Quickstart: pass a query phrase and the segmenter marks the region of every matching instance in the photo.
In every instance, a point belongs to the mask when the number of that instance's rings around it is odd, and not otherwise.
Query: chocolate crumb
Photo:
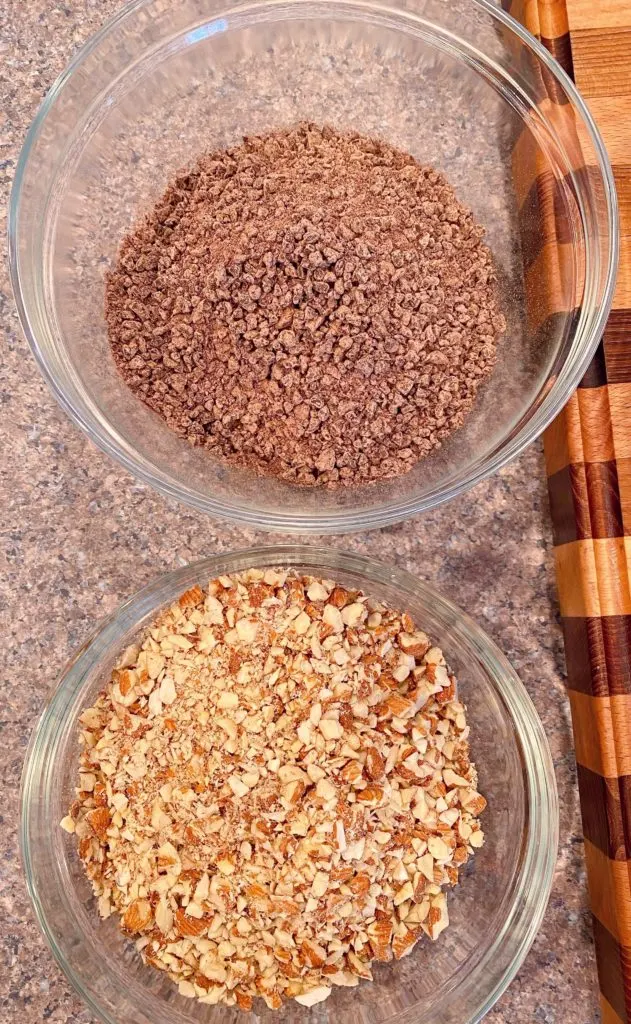
[[[106,285],[106,317],[116,364],[130,388],[178,434],[227,462],[300,485],[356,485],[402,475],[462,425],[482,382],[494,368],[497,342],[505,329],[491,254],[483,242],[484,231],[439,172],[381,141],[303,122],[289,129],[243,140],[240,146],[202,156],[194,168],[175,179],[143,223],[126,237]]]

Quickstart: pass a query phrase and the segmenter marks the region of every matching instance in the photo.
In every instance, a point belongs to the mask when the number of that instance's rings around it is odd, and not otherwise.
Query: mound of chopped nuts
[[[249,1009],[258,995],[274,1010],[289,996],[308,1007],[328,997],[333,985],[354,986],[371,976],[371,962],[405,957],[424,934],[435,940],[449,922],[444,886],[457,884],[459,868],[484,841],[478,818],[485,806],[469,756],[465,711],[442,654],[407,616],[332,582],[275,570],[251,570],[187,590],[149,629],[140,646],[127,648],[101,697],[81,717],[82,750],[77,796],[61,826],[77,836],[79,853],[96,894],[101,917],[120,914],[122,930],[134,938],[146,962],[170,975],[183,995]]]

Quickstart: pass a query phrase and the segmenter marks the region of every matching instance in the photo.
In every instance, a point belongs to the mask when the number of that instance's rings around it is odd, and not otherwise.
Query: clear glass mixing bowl
[[[506,659],[475,623],[427,585],[410,574],[361,557],[312,548],[285,546],[261,548],[213,557],[162,576],[118,609],[77,653],[67,667],[31,741],[23,776],[21,843],[29,890],[43,931],[68,978],[98,1016],[108,1024],[243,1024],[259,1020],[324,1024],[468,1024],[479,1021],[513,978],[534,939],[549,895],[558,842],[558,809],[553,767],[543,729],[525,689]],[[132,943],[125,939],[114,920],[100,921],[72,839],[58,825],[73,798],[78,763],[77,720],[104,685],[120,651],[136,637],[161,608],[194,583],[206,586],[210,578],[250,567],[284,566],[331,578],[373,594],[408,612],[438,642],[459,678],[460,693],[468,708],[473,759],[477,762],[480,789],[489,805],[483,816],[486,843],[463,873],[460,885],[448,895],[451,924],[436,943],[422,941],[407,959],[375,969],[375,983],[335,991],[325,1003],[308,1010],[291,1001],[280,1011],[245,1015],[227,1008],[205,1006],[184,998],[162,974],[143,965]]]
[[[266,528],[336,532],[386,525],[433,506],[467,489],[523,450],[559,411],[580,379],[602,331],[611,300],[617,253],[617,211],[610,165],[590,115],[569,79],[531,35],[489,0],[245,0],[133,0],[82,49],[48,95],[28,135],[17,171],[10,209],[10,252],[14,288],[23,325],[41,368],[60,403],[96,444],[158,490],[212,514]],[[462,430],[406,476],[375,485],[335,490],[306,490],[227,467],[172,434],[161,419],[134,398],[117,374],[108,346],[103,309],[104,276],[127,229],[163,190],[169,178],[204,150],[235,144],[242,136],[292,124],[304,118],[378,135],[442,170],[487,230],[487,239],[496,257],[508,327],[496,368]]]

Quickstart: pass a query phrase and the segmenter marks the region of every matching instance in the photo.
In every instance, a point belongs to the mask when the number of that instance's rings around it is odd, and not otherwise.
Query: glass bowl
[[[41,369],[62,406],[96,444],[157,490],[206,512],[237,522],[287,531],[342,532],[386,525],[434,506],[466,490],[521,452],[549,423],[578,384],[603,329],[611,300],[617,259],[617,209],[611,169],[596,127],[572,83],[531,34],[489,0],[244,0],[233,5],[216,0],[132,0],[77,55],[45,99],[26,140],[15,177],[9,223],[12,280],[22,323]],[[442,170],[486,230],[497,264],[508,327],[494,374],[481,391],[465,426],[406,476],[376,484],[331,490],[300,488],[225,465],[171,433],[161,418],[133,396],[116,372],[107,341],[103,305],[104,276],[126,231],[163,191],[169,179],[204,150],[231,145],[252,134],[295,123],[303,118],[377,135]]]
[[[503,655],[473,621],[414,575],[361,557],[307,547],[284,546],[259,548],[213,557],[159,577],[105,620],[69,663],[32,737],[23,776],[21,842],[28,887],[41,926],[64,972],[91,1008],[107,1024],[242,1024],[250,1020],[360,1024],[469,1024],[479,1021],[513,978],[535,937],[550,891],[558,841],[558,808],[553,766],[542,726],[524,687]],[[183,997],[161,973],[143,965],[134,945],[125,939],[114,920],[100,921],[72,839],[58,826],[73,799],[78,761],[77,720],[106,682],[117,656],[161,610],[195,582],[204,588],[212,577],[252,567],[287,567],[338,580],[408,611],[442,648],[458,679],[472,729],[472,754],[479,771],[479,786],[489,805],[482,818],[487,842],[463,872],[460,885],[448,895],[451,924],[436,943],[422,940],[410,956],[392,965],[377,965],[374,983],[335,991],[326,1002],[309,1011],[290,1000],[280,1012],[243,1015],[231,1009],[199,1004]]]

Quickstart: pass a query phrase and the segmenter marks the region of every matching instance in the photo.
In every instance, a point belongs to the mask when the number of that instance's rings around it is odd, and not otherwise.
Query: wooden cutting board
[[[601,344],[577,392],[545,435],[546,464],[554,532],[558,593],[564,632],[570,705],[572,714],[603,1024],[631,1024],[631,168],[631,0],[504,0],[504,5],[535,34],[574,79],[589,106],[607,147],[617,183],[621,223],[621,258],[613,309]]]

